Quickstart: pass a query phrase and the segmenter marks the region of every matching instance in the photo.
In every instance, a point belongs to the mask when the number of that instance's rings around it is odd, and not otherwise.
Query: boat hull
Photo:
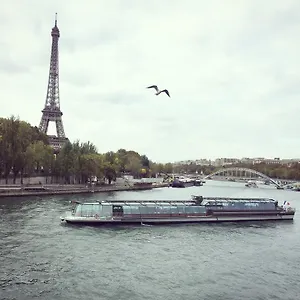
[[[190,187],[194,186],[194,181],[189,181],[185,182],[183,181],[173,181],[171,186],[174,188],[183,188]]]
[[[194,185],[195,186],[203,186],[203,185],[202,181],[195,180]]]
[[[127,224],[125,225],[134,224],[149,224],[153,225],[172,224],[202,223],[236,222],[259,221],[292,221],[294,217],[294,213],[280,213],[276,214],[270,214],[236,215],[196,216],[191,217],[173,218],[135,218],[137,219],[129,218],[118,218],[106,219],[84,218],[72,218],[74,217],[60,218],[67,223],[77,224],[96,225],[118,225]]]

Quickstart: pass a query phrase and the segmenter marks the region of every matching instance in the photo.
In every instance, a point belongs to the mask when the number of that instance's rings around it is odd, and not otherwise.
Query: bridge
[[[272,183],[276,186],[278,187],[282,187],[282,185],[278,183],[278,182],[264,174],[255,170],[250,169],[246,168],[234,167],[230,167],[232,168],[223,168],[210,174],[202,178],[205,179],[209,179],[214,176],[219,175],[223,175],[223,177],[230,178],[242,178],[246,180],[260,179],[264,179],[271,182]]]

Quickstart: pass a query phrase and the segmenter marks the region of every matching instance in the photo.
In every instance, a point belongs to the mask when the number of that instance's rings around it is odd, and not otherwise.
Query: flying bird
[[[170,97],[170,95],[168,91],[169,90],[163,89],[165,90],[159,90],[157,86],[155,85],[153,85],[146,88],[154,88],[156,90],[156,94],[154,95],[158,95],[164,92],[165,93]]]

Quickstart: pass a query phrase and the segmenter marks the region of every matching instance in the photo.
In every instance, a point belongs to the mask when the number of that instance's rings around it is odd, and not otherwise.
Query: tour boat
[[[101,201],[90,203],[82,203],[75,200],[73,210],[65,214],[65,216],[61,217],[61,221],[69,223],[94,224],[159,224],[217,222],[257,221],[276,220],[294,220],[295,209],[291,207],[289,203],[285,201],[283,205],[279,206],[276,200],[265,198],[238,198],[212,197],[192,196],[192,200],[182,201],[158,200],[132,201],[134,200],[122,201]]]

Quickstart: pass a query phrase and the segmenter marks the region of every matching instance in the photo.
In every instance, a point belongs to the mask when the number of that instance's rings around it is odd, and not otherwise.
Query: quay
[[[169,187],[169,183],[155,183],[157,184],[145,185],[116,185],[114,184],[110,185],[96,186],[74,185],[70,184],[59,185],[55,184],[37,185],[28,186],[14,185],[0,185],[0,197],[21,197],[49,195],[77,194],[96,193],[107,192],[130,191],[138,191],[147,190],[155,188]]]

